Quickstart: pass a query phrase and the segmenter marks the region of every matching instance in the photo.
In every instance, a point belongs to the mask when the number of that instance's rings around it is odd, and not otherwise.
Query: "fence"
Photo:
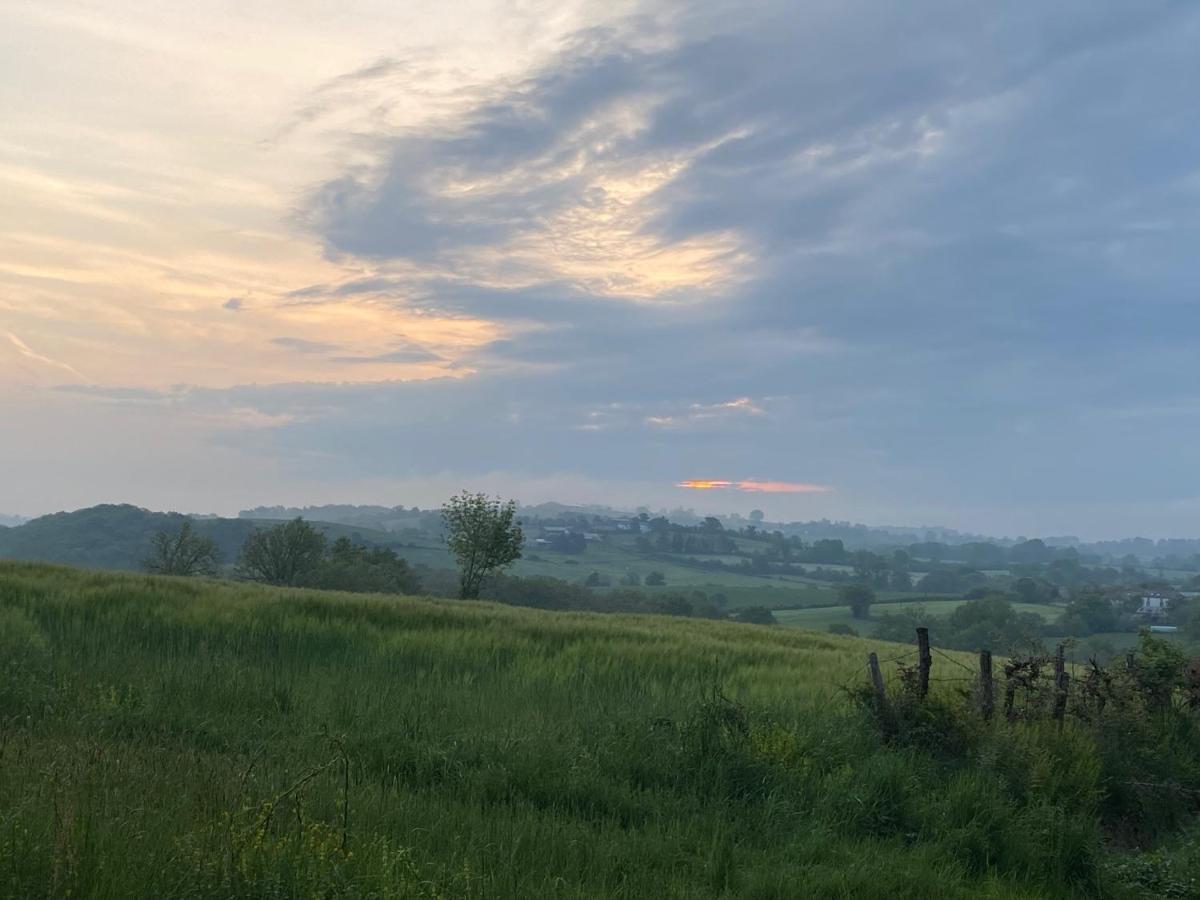
[[[880,712],[888,712],[890,705],[882,669],[882,664],[898,662],[901,682],[919,700],[928,697],[931,682],[970,683],[981,716],[986,720],[993,719],[996,707],[996,684],[993,668],[993,657],[990,650],[979,650],[977,671],[953,656],[931,647],[927,627],[916,628],[916,649],[904,653],[881,662],[875,652],[869,653],[867,665],[876,704]],[[1052,657],[1032,656],[1012,658],[1004,664],[1004,714],[1009,720],[1030,709],[1034,698],[1043,694],[1043,671],[1047,665],[1052,666],[1051,690],[1051,716],[1061,724],[1065,716],[1073,678],[1066,668],[1066,644],[1059,643]],[[941,659],[965,671],[966,675],[943,678],[932,678],[934,653]],[[1026,701],[1023,710],[1019,710],[1016,701],[1020,692]],[[1126,664],[1131,671],[1134,666],[1133,655],[1129,654]],[[905,665],[904,661],[916,656],[916,666]]]

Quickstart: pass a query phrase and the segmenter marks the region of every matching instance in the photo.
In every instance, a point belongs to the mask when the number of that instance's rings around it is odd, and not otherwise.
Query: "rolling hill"
[[[911,649],[788,629],[653,617],[555,613],[470,602],[341,594],[0,562],[0,896],[176,897],[649,898],[997,898],[1142,896],[1121,865],[1154,875],[1157,857],[1107,851],[1101,824],[1104,772],[1087,733],[1004,725],[958,732],[953,712],[963,701],[950,683],[930,711],[944,717],[913,744],[893,745],[852,697],[871,646],[890,659]],[[1200,859],[1178,850],[1170,877],[1184,879]]]

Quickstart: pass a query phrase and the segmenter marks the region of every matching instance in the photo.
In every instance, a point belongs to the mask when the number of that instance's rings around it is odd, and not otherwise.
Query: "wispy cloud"
[[[677,483],[676,487],[700,491],[725,490],[733,490],[751,493],[809,494],[831,493],[833,487],[817,484],[779,481],[695,479],[689,479]]]
[[[293,337],[277,337],[272,339],[271,343],[277,346],[303,353],[318,354],[324,354],[338,350],[341,346],[332,342],[316,341]]]
[[[64,362],[49,357],[35,351],[13,332],[7,332],[9,340],[21,356],[32,361],[60,369],[86,381],[86,377],[74,367]]]

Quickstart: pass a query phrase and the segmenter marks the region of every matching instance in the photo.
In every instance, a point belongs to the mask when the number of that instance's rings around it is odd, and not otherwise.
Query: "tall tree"
[[[210,576],[216,573],[219,562],[219,551],[216,544],[211,538],[196,534],[190,521],[184,521],[177,533],[158,532],[153,539],[150,555],[143,561],[143,567],[148,573],[179,576]]]
[[[237,567],[243,577],[275,585],[294,585],[321,564],[325,550],[325,536],[300,517],[267,529],[256,531],[248,537],[242,548]]]
[[[868,585],[858,584],[850,584],[839,589],[839,597],[841,602],[849,606],[853,617],[857,619],[864,619],[868,617],[870,608],[876,599],[874,591]]]
[[[516,502],[492,499],[483,494],[464,491],[443,504],[442,512],[447,544],[458,562],[460,573],[460,597],[464,599],[478,599],[480,589],[486,576],[508,566],[520,558],[524,536],[520,523],[516,521]]]

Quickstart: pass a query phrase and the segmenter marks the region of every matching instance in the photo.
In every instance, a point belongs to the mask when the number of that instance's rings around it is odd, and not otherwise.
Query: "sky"
[[[260,504],[371,503],[431,506],[463,487],[522,499],[765,513],[772,519],[940,525],[996,535],[1200,536],[1200,305],[1200,132],[1194,91],[1200,80],[1200,5],[1169,0],[1032,2],[801,0],[693,4],[563,0],[428,2],[0,2],[0,512],[29,515],[108,502],[221,514]]]

